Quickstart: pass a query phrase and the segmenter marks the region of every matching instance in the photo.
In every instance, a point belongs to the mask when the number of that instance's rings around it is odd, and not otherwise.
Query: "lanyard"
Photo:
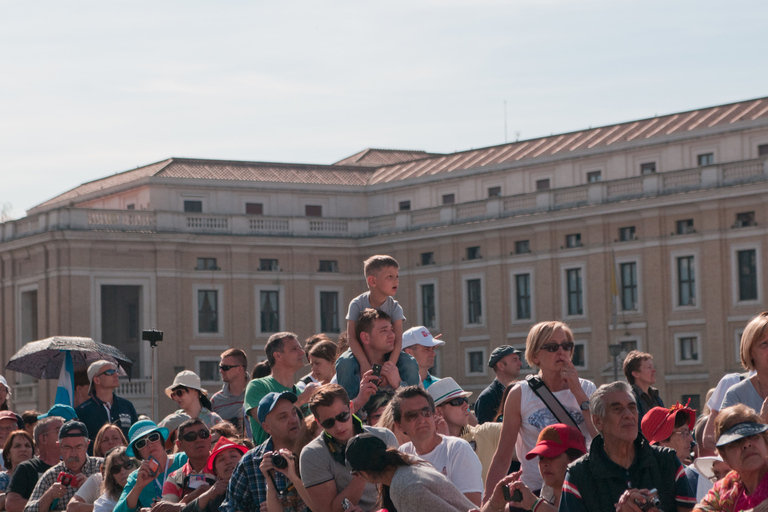
[[[156,484],[155,485],[159,492],[158,493],[158,494],[161,500],[162,499],[162,495],[163,485],[162,485],[157,481],[157,477],[152,481]],[[167,477],[170,460],[167,457],[166,462],[165,469],[163,477],[163,481],[164,483]]]

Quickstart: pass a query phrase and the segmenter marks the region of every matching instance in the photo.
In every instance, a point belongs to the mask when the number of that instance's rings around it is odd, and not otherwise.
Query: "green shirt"
[[[260,445],[269,438],[268,433],[264,432],[259,423],[255,418],[258,406],[262,398],[271,392],[277,392],[290,391],[298,396],[299,392],[295,385],[289,388],[282,385],[271,375],[263,378],[251,380],[246,387],[244,402],[246,413],[249,419],[253,440],[256,446]]]

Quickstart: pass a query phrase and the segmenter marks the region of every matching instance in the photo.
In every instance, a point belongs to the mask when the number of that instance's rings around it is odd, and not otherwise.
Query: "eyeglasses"
[[[181,398],[188,390],[189,389],[181,387],[183,388],[179,388],[172,390],[171,394],[172,398],[174,396]]]
[[[672,435],[676,435],[674,434],[680,435],[685,438],[690,437],[692,438],[693,436],[692,432],[689,430],[683,430],[681,431],[674,431],[673,430]]]
[[[141,439],[137,440],[134,444],[135,449],[141,450],[150,442],[157,442],[162,438],[159,432],[154,432]]]
[[[109,369],[98,375],[96,376],[101,376],[105,375],[107,376],[111,376],[117,373],[117,370],[115,369]]]
[[[447,405],[450,405],[456,407],[460,407],[468,403],[468,399],[465,397],[458,397],[446,402]]]
[[[565,352],[569,352],[573,350],[576,345],[572,342],[565,342],[561,344],[553,343],[549,343],[545,344],[540,347],[541,350],[545,350],[551,353],[556,353],[561,347]]]
[[[344,423],[350,420],[350,411],[344,411],[336,416],[325,420],[319,424],[326,430],[333,428],[336,422]]]
[[[193,442],[199,438],[202,439],[208,439],[210,436],[210,432],[206,429],[202,429],[197,432],[188,432],[181,436],[180,436],[184,441],[189,442]]]
[[[427,418],[431,417],[434,413],[429,406],[420,409],[415,411],[410,411],[403,413],[402,417],[405,421],[410,422],[415,421],[417,418],[422,417]]]
[[[136,467],[134,460],[129,460],[121,464],[116,464],[112,466],[110,472],[115,475],[119,474],[123,469],[130,471]]]
[[[219,365],[219,370],[222,372],[226,372],[234,368],[241,367],[245,367],[242,365]]]

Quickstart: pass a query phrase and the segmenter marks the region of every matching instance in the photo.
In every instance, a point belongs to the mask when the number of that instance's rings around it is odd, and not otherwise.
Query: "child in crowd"
[[[402,380],[409,382],[418,377],[418,365],[412,357],[401,351],[402,345],[403,323],[405,319],[402,308],[394,298],[399,282],[399,264],[393,257],[384,255],[375,255],[364,261],[364,274],[369,291],[358,296],[350,302],[347,317],[347,336],[350,349],[340,356],[336,363],[337,380],[347,391],[350,398],[356,397],[359,390],[359,381],[373,366],[364,353],[360,340],[356,337],[356,323],[362,311],[368,308],[378,309],[385,312],[392,318],[395,340],[393,349],[389,356],[388,362],[396,364]]]

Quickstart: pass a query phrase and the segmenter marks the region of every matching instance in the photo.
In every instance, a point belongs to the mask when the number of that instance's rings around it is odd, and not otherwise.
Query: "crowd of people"
[[[403,330],[403,309],[394,298],[398,285],[398,263],[390,256],[374,256],[365,261],[364,271],[369,291],[354,299],[348,309],[347,328],[336,341],[318,333],[301,344],[295,333],[279,332],[268,338],[265,360],[248,372],[247,353],[235,348],[222,352],[219,368],[224,388],[209,396],[198,375],[185,369],[164,391],[179,409],[159,421],[138,414],[131,402],[114,394],[119,385],[119,367],[105,359],[87,367],[87,396],[75,407],[57,404],[44,414],[35,411],[15,412],[8,407],[12,389],[0,375],[0,510],[11,512],[344,512],[395,511],[570,512],[735,512],[768,508],[768,311],[750,320],[741,339],[741,361],[747,373],[726,375],[708,395],[705,409],[699,412],[684,404],[665,406],[657,389],[653,355],[632,350],[623,362],[625,380],[598,385],[581,378],[571,360],[575,346],[571,328],[559,321],[543,321],[530,328],[524,352],[504,344],[494,349],[487,363],[497,377],[475,399],[452,378],[432,376],[436,348],[446,343],[423,326]],[[520,379],[523,360],[536,371]],[[308,362],[312,369],[306,376],[296,375]]]

